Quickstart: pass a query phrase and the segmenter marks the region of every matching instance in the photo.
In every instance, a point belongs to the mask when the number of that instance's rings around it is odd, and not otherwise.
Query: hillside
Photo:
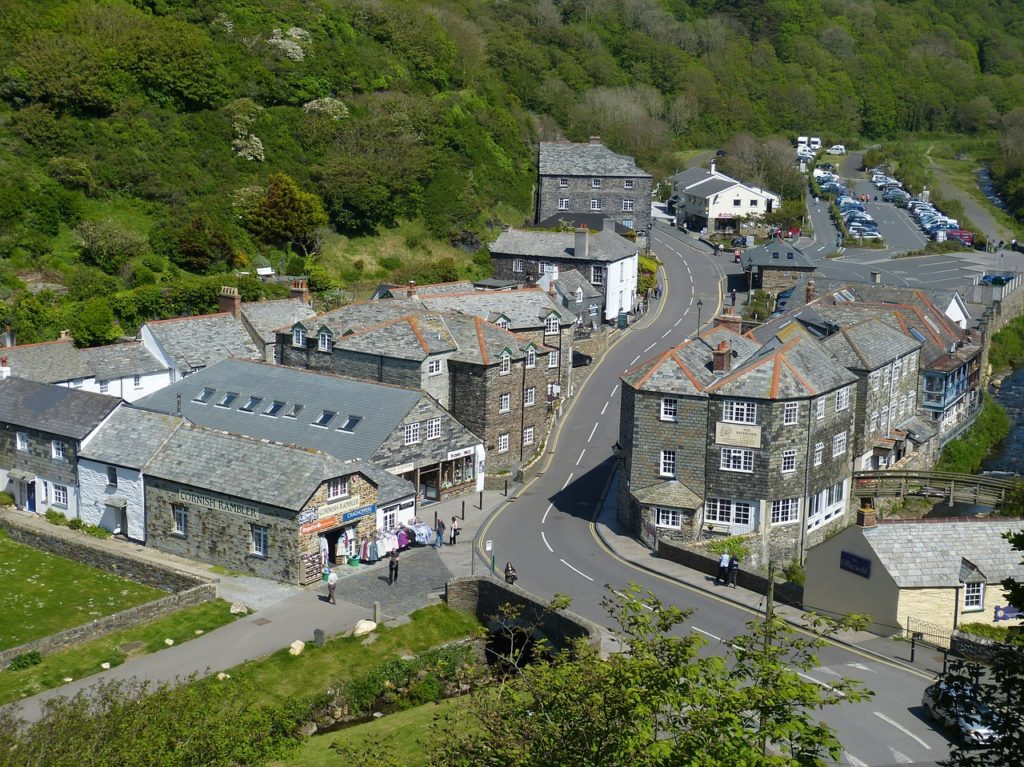
[[[41,0],[0,0],[0,298],[0,324],[11,324],[21,342],[49,339],[69,326],[84,343],[102,343],[150,318],[211,309],[227,271],[268,263],[284,271],[310,273],[313,288],[339,301],[379,279],[445,279],[484,273],[487,258],[476,256],[495,224],[526,221],[531,208],[534,151],[537,139],[597,135],[660,175],[674,168],[677,150],[719,144],[740,131],[760,136],[814,133],[853,145],[919,131],[963,134],[988,146],[1012,202],[1024,210],[1017,132],[1024,131],[1024,6],[1013,0],[822,1],[782,0],[410,0]],[[273,291],[255,280],[240,280],[246,299]]]

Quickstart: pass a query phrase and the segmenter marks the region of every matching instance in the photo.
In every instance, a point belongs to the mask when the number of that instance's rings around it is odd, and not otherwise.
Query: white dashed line
[[[931,750],[931,748],[926,742],[906,728],[884,714],[876,711],[874,715],[885,721],[898,729],[916,741],[927,750]]]
[[[653,348],[656,344],[656,342],[655,342],[646,347],[644,351],[645,353]]]
[[[637,355],[632,361],[630,364],[632,365],[636,363],[640,358],[640,355]]]
[[[818,685],[834,693],[844,699],[847,696],[843,692],[834,688],[830,685],[801,672],[797,672],[798,676],[808,681]]]
[[[590,581],[593,582],[594,579],[571,565],[565,559],[560,559],[561,562],[575,572]]]
[[[564,490],[572,479],[574,475],[574,473],[570,473],[570,474],[563,485],[561,489]]]
[[[550,544],[549,544],[543,531],[541,531],[541,536],[544,543],[548,550],[553,553],[553,549]]]
[[[613,389],[611,396],[614,397],[618,390],[619,386],[617,383]]]
[[[693,627],[693,631],[694,630],[707,636],[717,641],[727,645],[735,648],[736,646],[711,633],[697,627]]]
[[[843,760],[851,766],[849,767],[869,767],[868,764],[858,759],[846,751],[843,751]]]
[[[663,338],[667,337],[670,334],[671,330],[667,331],[660,337]]]
[[[581,453],[576,463],[577,467],[579,465],[586,451],[586,448],[584,448]]]
[[[679,318],[679,320],[678,318],[674,324],[674,327],[679,325],[682,319],[683,318]]]
[[[602,409],[600,415],[604,415],[607,408],[611,401],[607,401]]]
[[[594,426],[590,435],[588,438],[587,442],[589,443],[592,439],[596,430],[598,427],[599,423],[595,422]]]
[[[549,503],[542,517],[542,524],[545,523],[549,512],[553,509],[553,503]]]

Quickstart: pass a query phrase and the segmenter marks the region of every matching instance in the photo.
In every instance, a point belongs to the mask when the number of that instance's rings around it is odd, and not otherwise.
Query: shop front
[[[428,504],[469,494],[483,489],[484,456],[483,445],[476,445],[449,451],[443,460],[417,468],[413,462],[389,468],[389,472],[406,480],[417,488],[417,501],[421,504]]]
[[[336,566],[348,564],[358,560],[359,543],[373,534],[377,527],[376,513],[377,507],[376,502],[364,503],[367,498],[359,493],[345,498],[318,506],[312,506],[301,512],[297,519],[299,523],[299,554],[302,565],[300,576],[304,585],[321,579],[324,570]]]

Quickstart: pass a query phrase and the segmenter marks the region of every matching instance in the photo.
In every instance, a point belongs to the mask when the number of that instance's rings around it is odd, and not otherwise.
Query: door
[[[27,507],[29,511],[34,512],[36,511],[35,482],[26,482],[27,490]]]
[[[119,526],[119,533],[121,536],[128,537],[128,526],[127,509],[123,507],[120,511]]]

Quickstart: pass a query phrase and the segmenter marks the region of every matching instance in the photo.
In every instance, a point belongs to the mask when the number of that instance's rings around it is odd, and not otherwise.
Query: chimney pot
[[[725,307],[720,315],[716,316],[714,322],[714,327],[724,327],[740,335],[742,334],[742,317],[734,313],[732,307]]]
[[[232,286],[222,286],[220,291],[219,300],[219,311],[229,313],[236,318],[240,316],[241,300],[239,292],[237,288]]]
[[[309,304],[309,299],[308,282],[304,279],[296,279],[291,282],[290,293],[291,297],[299,299],[303,303],[307,305]]]
[[[723,340],[718,345],[712,352],[713,372],[717,375],[723,375],[729,372],[731,368],[731,354],[729,344]]]
[[[589,138],[589,144],[594,145],[601,144],[601,137],[598,135],[591,135]]]
[[[412,298],[416,297],[416,283],[413,279],[408,282],[407,294],[406,292],[407,298]]]
[[[870,500],[866,498],[857,512],[856,523],[858,526],[866,528],[877,526],[877,512],[870,504]]]

